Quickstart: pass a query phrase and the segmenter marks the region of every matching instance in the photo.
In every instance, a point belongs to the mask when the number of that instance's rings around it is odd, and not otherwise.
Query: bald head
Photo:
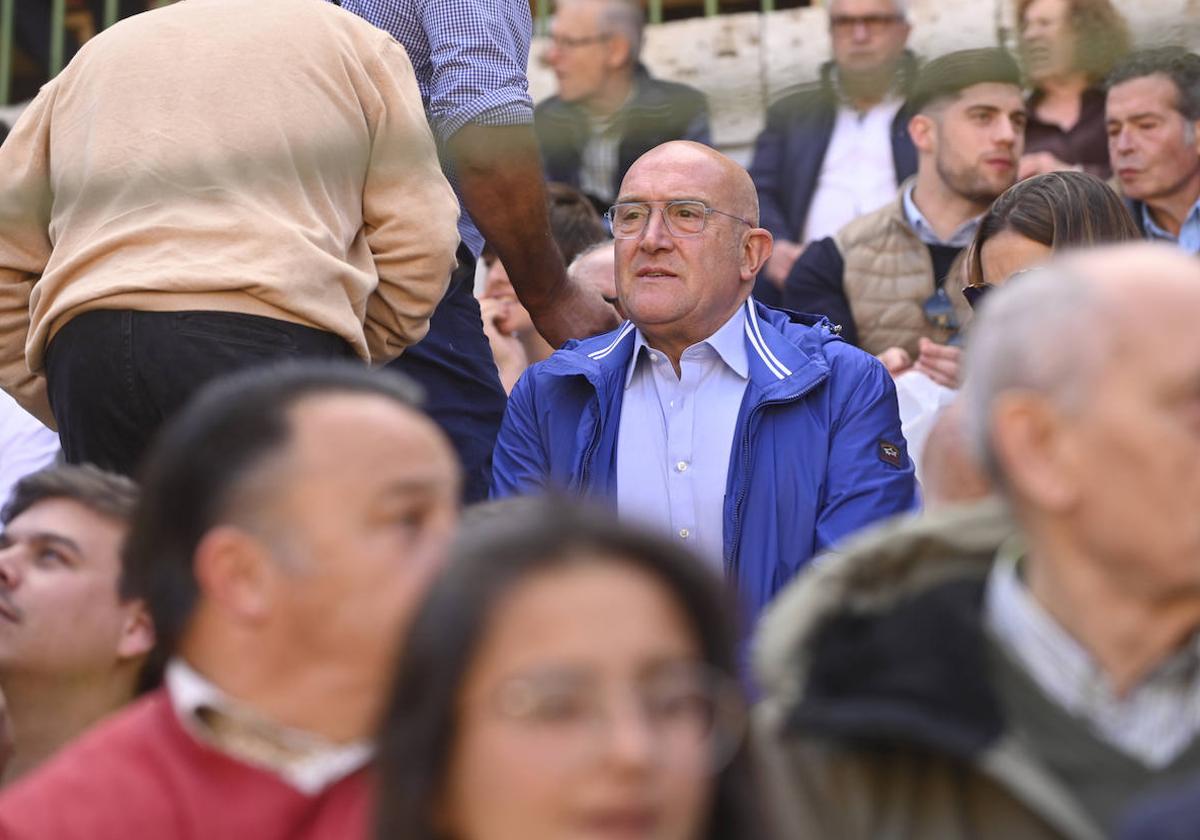
[[[666,168],[688,170],[697,191],[696,197],[701,197],[701,190],[715,208],[741,217],[754,225],[758,224],[759,212],[757,192],[748,172],[735,161],[706,145],[690,141],[672,141],[655,147],[638,158],[625,175],[618,201],[637,200],[626,196],[626,185],[647,171],[652,172]]]

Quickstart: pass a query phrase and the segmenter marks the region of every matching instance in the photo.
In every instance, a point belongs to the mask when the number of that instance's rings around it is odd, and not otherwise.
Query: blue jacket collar
[[[744,305],[746,314],[744,329],[751,385],[768,397],[781,393],[802,390],[824,378],[830,370],[823,346],[839,339],[828,319],[773,309],[748,298]],[[583,375],[599,390],[610,379],[621,382],[631,360],[635,342],[635,326],[627,320],[617,330],[585,340],[569,342],[542,365],[544,372],[555,375]]]

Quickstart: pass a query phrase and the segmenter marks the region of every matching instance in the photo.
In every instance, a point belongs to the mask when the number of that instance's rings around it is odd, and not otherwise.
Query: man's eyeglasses
[[[591,44],[606,41],[612,37],[612,33],[601,33],[595,35],[587,36],[573,37],[562,35],[551,35],[550,40],[554,48],[560,50],[577,48]]]
[[[714,213],[728,217],[753,227],[753,223],[735,215],[711,208],[702,202],[694,200],[675,200],[662,203],[661,210],[666,227],[672,236],[679,237],[699,236],[704,230],[709,216]],[[610,223],[614,239],[631,239],[640,237],[646,229],[654,209],[650,203],[634,202],[613,204],[604,215]]]
[[[844,35],[850,34],[860,25],[870,33],[875,34],[880,33],[888,27],[903,21],[903,16],[897,15],[876,14],[859,16],[841,15],[834,15],[830,17],[830,28],[835,34]]]

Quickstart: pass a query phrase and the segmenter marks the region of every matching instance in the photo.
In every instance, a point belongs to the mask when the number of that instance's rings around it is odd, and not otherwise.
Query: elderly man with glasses
[[[535,125],[548,179],[578,187],[602,209],[612,202],[625,172],[640,155],[663,142],[681,139],[709,143],[708,107],[704,94],[692,87],[652,77],[640,61],[644,19],[643,7],[635,0],[559,0],[551,29],[551,45],[543,58],[556,75],[557,94],[539,105],[535,112]]]
[[[623,517],[645,521],[699,551],[739,589],[749,619],[818,551],[879,518],[912,509],[916,501],[913,472],[901,434],[894,387],[882,364],[843,341],[827,320],[764,308],[750,296],[753,280],[772,250],[772,234],[759,226],[754,184],[738,164],[699,143],[671,142],[651,150],[631,166],[609,215],[616,239],[617,298],[630,320],[612,334],[570,344],[524,374],[512,393],[494,456],[494,497],[556,490],[611,499]]]

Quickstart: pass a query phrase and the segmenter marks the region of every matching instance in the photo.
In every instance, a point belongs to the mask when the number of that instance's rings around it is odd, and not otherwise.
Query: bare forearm
[[[569,283],[561,256],[550,234],[542,169],[533,131],[528,126],[497,127],[467,125],[446,144],[457,171],[463,201],[484,236],[504,265],[516,292],[540,334],[555,348],[570,338],[583,338],[616,327],[615,313],[595,292]]]
[[[546,191],[534,133],[529,126],[486,126],[469,124],[453,136],[447,145],[456,170],[464,203],[484,237],[503,263],[523,304],[532,311],[552,300],[566,281],[565,268],[549,231]]]

